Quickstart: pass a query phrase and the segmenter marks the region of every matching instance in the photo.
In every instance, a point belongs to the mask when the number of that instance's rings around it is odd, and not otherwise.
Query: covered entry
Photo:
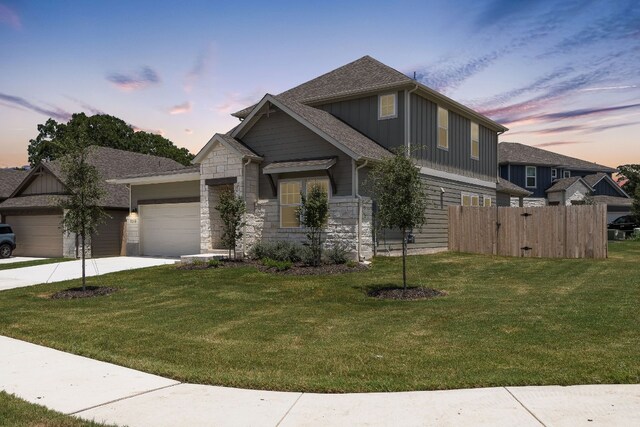
[[[187,203],[145,204],[139,204],[140,230],[140,254],[147,256],[160,256],[177,257],[183,255],[200,253],[200,202]]]

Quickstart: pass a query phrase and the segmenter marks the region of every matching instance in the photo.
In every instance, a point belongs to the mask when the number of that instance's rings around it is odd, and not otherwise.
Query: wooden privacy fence
[[[607,236],[606,205],[581,205],[579,206],[557,206],[524,208],[506,207],[472,207],[450,206],[448,214],[449,232],[448,246],[451,251],[501,255],[519,257],[574,258],[607,258]]]

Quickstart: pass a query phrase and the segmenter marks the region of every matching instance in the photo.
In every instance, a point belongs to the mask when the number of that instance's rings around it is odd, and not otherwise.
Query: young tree
[[[99,206],[99,202],[105,193],[100,175],[96,168],[87,162],[87,153],[91,141],[88,137],[86,132],[74,132],[73,138],[69,137],[64,142],[64,154],[61,158],[61,169],[67,194],[60,199],[59,205],[65,213],[61,225],[65,233],[74,233],[80,237],[81,245],[82,271],[82,289],[86,290],[86,249],[85,251],[87,237],[96,231],[97,227],[106,215],[103,209]]]
[[[419,174],[419,170],[414,164],[410,157],[402,151],[398,151],[394,156],[383,160],[374,164],[370,173],[369,178],[378,208],[377,215],[378,227],[385,229],[398,229],[402,232],[403,287],[406,291],[407,284],[406,275],[407,236],[409,230],[420,227],[424,224],[427,204],[425,191]]]
[[[328,221],[329,214],[328,197],[327,193],[318,184],[312,184],[307,195],[301,194],[301,205],[298,211],[301,219],[301,224],[308,229],[306,236],[309,241],[309,245],[311,252],[314,266],[320,265],[322,254],[322,232]]]
[[[220,214],[222,225],[222,229],[223,233],[221,238],[223,246],[229,250],[229,258],[231,258],[231,252],[233,249],[234,259],[237,255],[235,250],[238,240],[242,238],[242,232],[243,218],[246,208],[244,200],[240,197],[236,195],[232,188],[223,190],[220,194],[218,203],[215,208]]]
[[[632,214],[636,219],[636,221],[640,222],[640,186],[638,186],[635,191],[635,193],[633,197],[632,210]]]

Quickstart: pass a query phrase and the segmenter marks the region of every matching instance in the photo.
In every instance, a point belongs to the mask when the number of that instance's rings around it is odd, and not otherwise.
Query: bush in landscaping
[[[275,269],[277,271],[285,271],[291,268],[293,264],[291,261],[285,260],[287,261],[282,261],[276,260],[269,258],[263,258],[261,261],[264,266]]]
[[[267,258],[278,261],[289,261],[293,263],[297,262],[301,260],[302,247],[299,244],[287,241],[274,241],[270,242],[260,241],[253,246],[249,252],[250,258],[260,260]]]
[[[311,247],[307,246],[302,246],[299,253],[301,262],[305,265],[308,266],[314,266],[316,263],[316,253]]]
[[[333,264],[346,264],[349,260],[349,255],[348,246],[343,243],[338,243],[325,250],[325,255],[328,261]]]
[[[346,266],[350,268],[354,268],[357,267],[358,263],[357,261],[353,260],[349,260],[346,262]]]
[[[217,268],[221,266],[222,264],[222,262],[220,260],[216,259],[212,259],[208,261],[208,267],[213,268]]]

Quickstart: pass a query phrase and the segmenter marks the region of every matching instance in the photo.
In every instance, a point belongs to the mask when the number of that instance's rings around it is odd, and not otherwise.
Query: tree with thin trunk
[[[222,225],[222,235],[221,239],[223,247],[229,250],[229,259],[233,250],[234,259],[236,256],[236,250],[237,242],[243,237],[242,228],[244,224],[243,219],[246,210],[246,206],[244,200],[240,196],[236,195],[232,188],[222,190],[219,197],[219,202],[215,208],[220,214]]]
[[[632,214],[636,219],[636,221],[640,222],[640,186],[638,186],[635,191],[635,194],[633,195],[632,210]]]
[[[378,209],[376,214],[378,227],[382,229],[396,229],[402,232],[402,243],[403,289],[406,290],[407,286],[406,258],[407,254],[407,239],[409,231],[421,227],[425,222],[426,208],[427,204],[425,190],[419,171],[411,158],[402,150],[398,150],[395,155],[374,164],[369,175],[369,179]]]
[[[322,258],[322,233],[327,224],[329,215],[328,197],[327,192],[322,189],[320,185],[312,184],[309,189],[307,195],[301,194],[301,205],[298,211],[302,225],[308,229],[306,235],[309,242],[309,247],[311,251],[313,266],[319,266]]]
[[[89,237],[96,232],[98,226],[107,215],[99,203],[105,192],[100,174],[96,168],[87,161],[88,154],[91,142],[86,132],[80,131],[66,138],[64,142],[64,154],[60,160],[64,186],[67,194],[60,198],[59,204],[64,213],[61,225],[65,233],[74,233],[80,238],[82,265],[82,289],[86,291],[86,244]]]

